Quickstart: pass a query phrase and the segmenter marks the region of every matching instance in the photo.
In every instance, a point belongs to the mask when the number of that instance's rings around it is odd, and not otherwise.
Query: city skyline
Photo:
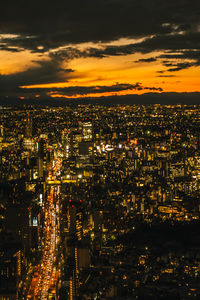
[[[115,106],[85,105],[58,107],[45,106],[5,107],[0,108],[0,285],[0,299],[5,300],[137,300],[195,300],[200,298],[200,244],[199,240],[200,222],[200,107],[196,105],[119,105]]]

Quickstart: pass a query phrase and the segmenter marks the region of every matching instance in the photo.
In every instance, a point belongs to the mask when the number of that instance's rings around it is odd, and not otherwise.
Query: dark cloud
[[[90,41],[97,42],[102,41],[106,42],[118,39],[122,37],[143,37],[153,35],[163,35],[182,31],[190,33],[198,28],[200,5],[198,0],[170,0],[166,1],[154,0],[142,0],[138,1],[128,0],[83,0],[50,2],[46,0],[40,1],[28,1],[23,0],[15,1],[5,1],[1,4],[0,19],[0,29],[2,33],[16,33],[20,36],[12,40],[7,39],[6,43],[11,43],[23,48],[30,49],[34,51],[43,51],[37,48],[43,46],[45,50],[52,49],[63,45],[87,42]]]
[[[72,69],[63,69],[61,63],[63,62],[57,58],[51,59],[52,60],[35,61],[35,66],[28,68],[27,70],[12,74],[6,75],[0,75],[0,93],[4,94],[12,92],[18,90],[18,87],[22,86],[38,84],[43,84],[59,82],[67,81],[67,79],[73,71]]]
[[[146,53],[154,51],[163,50],[161,51],[169,50],[173,51],[182,50],[187,50],[200,49],[200,32],[189,32],[185,33],[176,33],[172,35],[168,34],[169,35],[158,35],[151,38],[148,38],[142,42],[135,45],[135,48],[142,53]]]
[[[167,69],[170,71],[177,71],[188,68],[192,66],[200,66],[200,32],[196,32],[194,33],[186,33],[184,34],[176,33],[172,35],[165,35],[163,36],[159,35],[152,37],[148,37],[143,41],[138,43],[134,43],[126,45],[112,46],[104,46],[96,48],[92,47],[82,50],[82,51],[74,47],[67,47],[61,51],[59,51],[54,55],[65,57],[68,59],[71,59],[81,57],[91,57],[102,58],[106,57],[113,56],[127,55],[137,53],[146,54],[157,51],[164,52],[164,54],[155,57],[145,58],[140,59],[136,61],[137,63],[142,62],[150,63],[159,60],[166,67],[171,67]]]
[[[101,58],[110,56],[114,56],[127,55],[137,53],[146,54],[157,51],[164,52],[164,54],[155,57],[145,58],[140,59],[135,62],[143,62],[150,63],[159,60],[162,62],[165,67],[175,67],[167,69],[170,71],[177,71],[191,67],[200,65],[200,32],[196,32],[191,34],[188,33],[184,34],[177,33],[172,35],[156,36],[147,38],[143,41],[139,43],[117,46],[108,46],[100,48],[89,48],[81,52],[75,49],[71,48],[66,49],[66,55],[73,57],[93,57]],[[175,60],[180,60],[176,62]]]
[[[109,86],[88,86],[90,87],[83,86],[79,86],[62,88],[58,89],[59,88],[51,89],[51,91],[58,92],[64,95],[70,96],[78,94],[80,95],[95,94],[111,92],[117,92],[129,90],[140,90],[145,88],[140,84],[142,83],[130,84],[121,84],[117,83],[117,84]]]
[[[0,44],[0,50],[2,50],[10,52],[20,52],[21,50],[19,48],[15,47],[11,47],[4,44]]]
[[[22,96],[28,98],[33,98],[36,96],[34,95],[39,95],[43,97],[50,97],[50,95],[54,95],[58,94],[61,96],[66,97],[64,96],[71,97],[79,95],[82,96],[86,96],[90,94],[97,94],[95,95],[106,93],[116,93],[125,91],[128,93],[133,90],[138,91],[143,91],[147,90],[151,91],[162,92],[162,89],[159,87],[147,87],[142,85],[141,83],[129,84],[116,83],[116,84],[108,86],[74,86],[66,87],[40,88],[23,88],[15,87],[14,91],[18,96],[18,97]]]
[[[141,63],[139,62],[148,62],[146,63],[153,62],[154,62],[158,59],[154,57],[151,57],[149,58],[144,59],[146,58],[142,59],[140,59],[135,62]]]
[[[149,88],[145,88],[151,91],[160,91],[160,92],[164,90],[161,88],[151,87],[147,87]]]
[[[116,84],[109,86],[88,86],[90,87],[84,86],[76,86],[60,88],[59,87],[51,88],[45,88],[21,89],[21,91],[31,93],[29,92],[36,93],[45,92],[47,93],[52,92],[59,93],[64,95],[71,96],[79,94],[79,95],[96,94],[111,92],[117,92],[129,90],[148,90],[161,91],[163,90],[159,87],[144,87],[141,83],[129,84],[122,84],[116,83]]]
[[[167,52],[163,54],[154,58],[156,60],[160,60],[167,69],[167,71],[172,72],[178,71],[189,68],[193,66],[200,67],[200,32],[194,32],[196,33],[178,34],[172,35],[158,36],[148,39],[138,45],[137,45],[142,53],[146,53],[154,51],[164,51]]]
[[[168,77],[170,78],[171,77],[178,77],[175,75],[171,75],[165,74],[167,75],[157,75],[157,77],[169,78]]]
[[[182,63],[174,63],[176,64],[171,63],[165,64],[167,66],[172,68],[168,68],[167,71],[170,72],[174,72],[182,70],[187,69],[192,66],[194,65],[191,63],[186,62]]]

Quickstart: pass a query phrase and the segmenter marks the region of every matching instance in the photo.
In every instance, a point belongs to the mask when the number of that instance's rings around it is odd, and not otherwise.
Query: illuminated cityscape
[[[65,299],[69,300],[82,299],[129,299],[150,300],[160,299],[171,300],[200,299],[200,244],[199,240],[200,220],[200,107],[196,105],[122,105],[108,106],[79,104],[75,106],[51,107],[41,106],[1,107],[0,112],[0,278],[0,299]]]
[[[200,0],[108,0],[10,1],[1,1],[0,16],[0,300],[200,300],[200,68]]]

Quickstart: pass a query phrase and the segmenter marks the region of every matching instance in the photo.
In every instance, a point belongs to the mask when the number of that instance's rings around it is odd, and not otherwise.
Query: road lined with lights
[[[60,187],[52,185],[49,189],[47,193],[47,199],[44,204],[44,241],[42,253],[42,259],[40,264],[34,274],[32,280],[27,297],[29,299],[39,299],[43,300],[48,299],[49,292],[54,297],[56,293],[56,286],[58,278],[58,272],[56,268],[56,264],[57,248],[59,241],[59,199]],[[55,176],[59,174],[61,166],[61,160],[55,160],[52,165],[47,175],[57,177]]]

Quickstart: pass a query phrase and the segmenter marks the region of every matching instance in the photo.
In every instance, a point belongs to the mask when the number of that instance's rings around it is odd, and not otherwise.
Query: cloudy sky
[[[120,96],[132,94],[177,92],[182,93],[200,92],[200,0],[76,0],[66,1],[58,0],[54,2],[45,0],[26,1],[22,0],[14,1],[8,0],[1,4],[0,17],[0,98],[6,98],[13,97],[27,99],[57,98],[61,99],[109,96]]]

